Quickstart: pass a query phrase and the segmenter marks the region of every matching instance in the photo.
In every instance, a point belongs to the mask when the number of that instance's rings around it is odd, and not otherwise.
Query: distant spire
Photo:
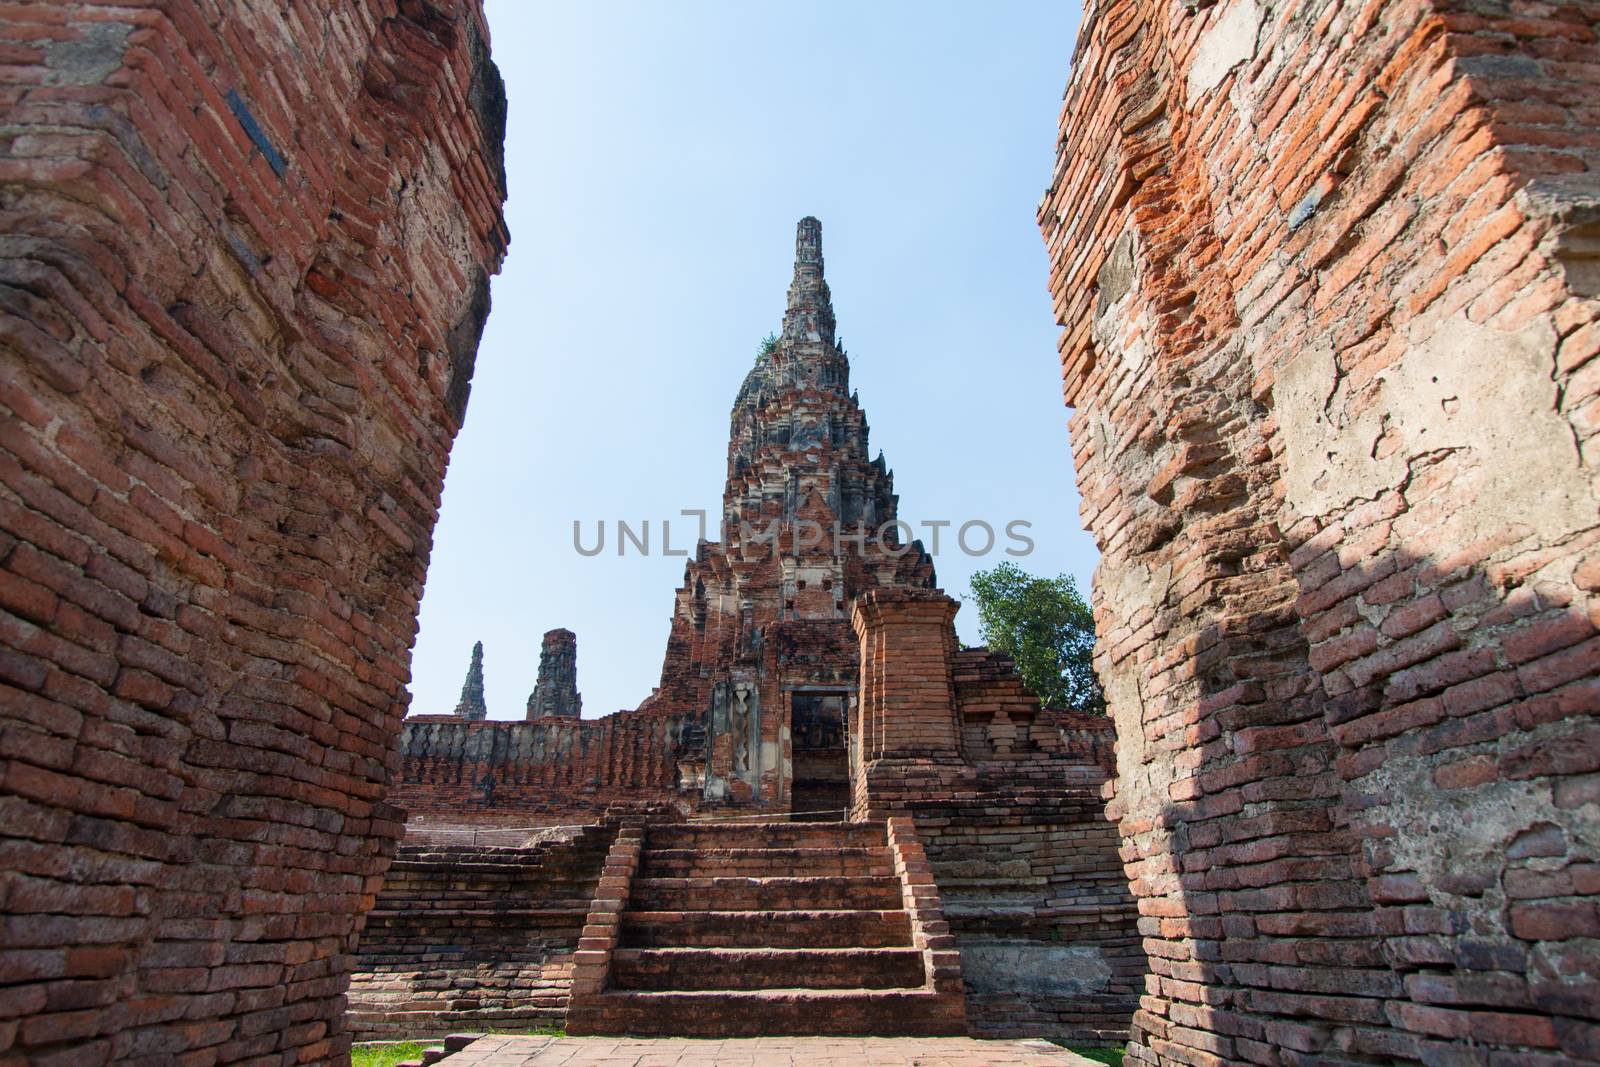
[[[576,689],[576,636],[571,630],[555,629],[544,634],[536,684],[527,704],[526,719],[531,720],[552,718],[576,719],[581,716],[581,696]]]
[[[486,718],[487,712],[484,691],[483,656],[483,645],[480,640],[474,646],[468,671],[463,685],[459,702],[454,712],[456,716],[471,720],[482,720]]]
[[[793,280],[788,291],[787,308],[784,319],[783,340],[791,342],[821,342],[831,346],[834,342],[836,325],[829,289],[824,278],[824,264],[821,242],[821,224],[816,218],[807,216],[797,224],[796,251]]]

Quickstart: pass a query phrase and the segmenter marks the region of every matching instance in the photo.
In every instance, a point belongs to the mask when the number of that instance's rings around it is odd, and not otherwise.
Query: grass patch
[[[352,1067],[392,1067],[407,1060],[420,1059],[425,1049],[442,1046],[443,1038],[439,1038],[383,1044],[355,1045],[352,1049]],[[472,1028],[470,1032],[509,1036],[535,1036],[566,1037],[564,1029],[551,1027],[528,1029]]]
[[[408,1042],[392,1044],[375,1045],[365,1047],[357,1046],[352,1049],[352,1067],[391,1067],[407,1060],[420,1059],[424,1049],[432,1046],[419,1042]]]
[[[1069,1050],[1097,1062],[1119,1067],[1124,1063],[1124,1052],[1123,1048],[1105,1047],[1092,1048],[1082,1047],[1070,1047]]]
[[[515,1036],[544,1036],[562,1038],[567,1036],[564,1028],[554,1027],[537,1027],[530,1029],[504,1030],[495,1028],[475,1029],[471,1032],[479,1032],[492,1035]]]

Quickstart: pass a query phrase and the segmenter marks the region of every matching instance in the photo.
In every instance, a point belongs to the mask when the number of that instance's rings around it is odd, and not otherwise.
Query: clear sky
[[[719,513],[731,405],[762,337],[780,328],[797,220],[810,213],[821,219],[828,281],[874,448],[883,447],[908,522],[1029,519],[1037,548],[1019,564],[1038,574],[1071,573],[1086,596],[1096,554],[1079,521],[1036,204],[1047,182],[1078,16],[1077,3],[637,3],[488,1],[493,47],[509,96],[507,219],[513,239],[479,353],[468,414],[450,462],[414,655],[413,713],[453,710],[474,640],[483,640],[489,716],[520,719],[535,678],[542,632],[563,625],[578,634],[578,680],[587,717],[636,706],[657,682],[682,561],[659,554],[659,523],[690,507]],[[590,545],[597,520],[651,521],[653,555],[617,557],[609,528],[606,554],[587,559],[573,550],[572,521],[581,519]],[[935,561],[942,588],[965,595],[971,572],[1007,557],[968,558],[945,535]],[[977,643],[972,607],[957,615],[960,636]],[[681,523],[673,531],[674,547],[693,541]]]

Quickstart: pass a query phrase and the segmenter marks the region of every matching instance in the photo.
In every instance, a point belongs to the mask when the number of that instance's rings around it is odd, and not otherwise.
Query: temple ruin
[[[527,721],[487,721],[475,714],[412,715],[402,729],[402,768],[391,799],[409,812],[408,834],[370,920],[351,994],[353,1026],[366,1035],[418,1034],[454,1027],[539,1023],[636,1033],[865,1032],[891,1025],[910,1033],[1044,1034],[1093,1041],[1122,1037],[1145,966],[1100,794],[1113,754],[1110,723],[1100,716],[1040,707],[1003,655],[959,647],[952,624],[957,604],[937,589],[932,558],[899,521],[892,477],[881,452],[869,459],[868,427],[837,338],[817,219],[801,219],[782,329],[739,385],[733,405],[720,541],[700,541],[676,596],[660,684],[638,709],[587,721],[576,715],[576,636],[563,629],[546,634]],[[589,912],[620,827],[635,835],[622,925],[587,979],[579,940],[603,941]],[[901,907],[907,854],[923,855],[922,919]],[[498,913],[512,898],[538,918],[508,921]],[[804,831],[763,825],[774,820],[817,823]],[[897,837],[883,828],[888,817],[907,818]]]
[[[838,554],[798,521],[887,517],[895,507],[833,334],[817,229],[805,222],[784,333],[736,399],[724,529],[696,553],[677,598],[661,688],[635,712],[581,719],[572,643],[557,637],[523,720],[489,721],[473,681],[457,714],[405,720],[409,657],[446,459],[465,412],[491,276],[505,255],[504,95],[477,0],[226,6],[175,0],[153,6],[63,2],[5,8],[0,188],[0,808],[0,1057],[14,1064],[345,1064],[353,1032],[559,1020],[576,1030],[900,1029],[1129,1037],[1128,1062],[1144,1065],[1600,1065],[1600,513],[1595,484],[1600,372],[1597,8],[1517,0],[1088,0],[1069,72],[1055,165],[1039,207],[1084,519],[1103,553],[1093,590],[1109,724],[1041,711],[1000,658],[955,646],[949,601],[916,547],[885,536]],[[1038,470],[1039,493],[1059,492],[1066,470]],[[740,958],[738,989],[705,963]],[[776,546],[745,535],[782,516]]]

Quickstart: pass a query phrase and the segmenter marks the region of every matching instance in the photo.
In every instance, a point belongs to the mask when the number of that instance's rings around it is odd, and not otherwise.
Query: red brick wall
[[[475,2],[396,5],[375,0],[336,6],[24,4],[6,12],[0,85],[8,126],[0,167],[0,298],[6,307],[0,346],[0,867],[6,916],[0,970],[0,1053],[38,1063],[343,1062],[349,1039],[341,1017],[351,949],[401,827],[384,794],[393,770],[416,614],[446,456],[464,409],[488,288],[508,240],[500,217],[503,102]]]
[[[704,761],[705,736],[702,722],[692,717],[624,712],[593,720],[542,719],[530,722],[463,721],[441,716],[418,716],[406,720],[400,738],[401,767],[389,800],[404,811],[408,821],[519,826],[587,823],[610,810],[653,810],[669,817],[682,817],[700,805],[699,791],[682,787]]]
[[[861,648],[860,702],[852,711],[853,815],[858,818],[913,817],[961,953],[969,1031],[982,1036],[1042,1036],[1092,1045],[1125,1039],[1146,970],[1132,897],[1121,871],[1116,830],[1107,819],[1101,793],[1109,772],[1100,759],[1112,749],[1112,724],[1098,716],[1040,710],[1038,699],[1023,687],[1008,657],[982,649],[959,650],[952,621],[958,605],[938,591],[878,589],[858,599],[853,616]]]
[[[1048,247],[1084,517],[1104,553],[1095,585],[1097,664],[1120,735],[1114,804],[1152,969],[1129,1060],[1172,1064],[1342,1062],[1550,1064],[1600,1061],[1600,998],[1595,969],[1600,734],[1596,730],[1600,566],[1593,462],[1600,388],[1593,252],[1600,201],[1594,104],[1600,86],[1594,5],[1222,1],[1212,6],[1109,0],[1087,10],[1062,117],[1060,156],[1039,216]]]
[[[573,958],[616,826],[596,824],[546,833],[531,842],[488,832],[476,845],[460,841],[419,843],[411,833],[390,866],[360,939],[349,996],[351,1030],[363,1039],[437,1037],[445,1032],[475,1029],[520,1030],[564,1024],[573,971]]]

